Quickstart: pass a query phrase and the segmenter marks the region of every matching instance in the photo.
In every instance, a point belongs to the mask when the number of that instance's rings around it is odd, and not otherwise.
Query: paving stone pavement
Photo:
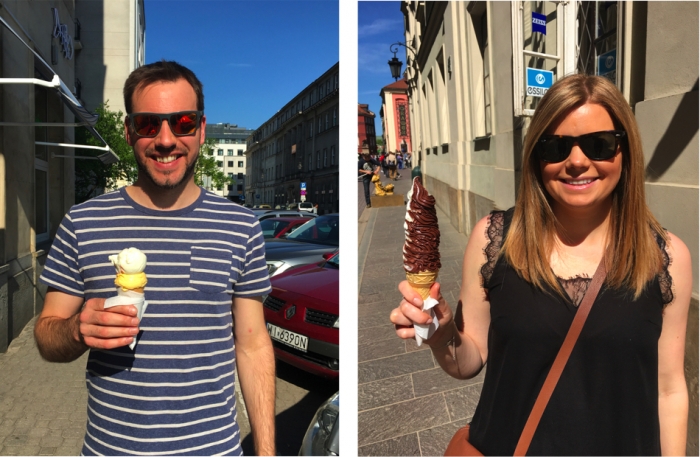
[[[456,380],[443,372],[426,346],[418,347],[414,340],[404,341],[397,337],[389,320],[389,312],[397,306],[401,298],[396,285],[405,278],[402,260],[404,207],[366,208],[359,217],[359,223],[365,225],[359,241],[358,348],[358,455],[442,456],[448,442],[456,430],[470,420],[476,407],[483,382],[483,373],[471,380]],[[438,277],[443,295],[454,311],[456,307],[461,281],[462,260],[467,241],[466,235],[458,233],[445,214],[438,209],[438,217],[441,234],[440,250],[442,267]],[[410,170],[404,177],[395,183],[395,193],[405,195],[410,187]]]
[[[12,341],[6,353],[0,355],[0,455],[79,455],[82,444],[85,427],[87,398],[84,377],[87,353],[72,363],[62,364],[46,362],[40,357],[33,338],[34,319],[26,326],[18,337]]]
[[[0,456],[19,455],[54,455],[59,456],[80,455],[87,417],[87,390],[85,386],[85,370],[88,352],[73,362],[64,364],[46,362],[40,357],[33,338],[35,317],[11,343],[6,353],[0,355]],[[318,407],[329,397],[338,390],[338,382],[316,377],[283,363],[277,362],[276,399],[277,448],[280,455],[297,455],[303,436]],[[253,455],[254,451],[250,427],[240,392],[236,384],[239,412],[238,416],[243,450],[246,455]]]

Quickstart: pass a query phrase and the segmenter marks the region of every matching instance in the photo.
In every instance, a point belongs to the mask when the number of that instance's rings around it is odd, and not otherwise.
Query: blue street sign
[[[300,188],[302,189],[306,189],[306,184],[305,182],[301,182],[300,184]]]
[[[616,69],[616,48],[597,57],[597,75],[603,76],[615,71]]]
[[[528,96],[541,97],[546,93],[553,83],[553,72],[545,70],[531,68],[527,68],[527,78],[526,93]]]
[[[546,15],[534,12],[532,12],[532,33],[539,32],[546,36]]]

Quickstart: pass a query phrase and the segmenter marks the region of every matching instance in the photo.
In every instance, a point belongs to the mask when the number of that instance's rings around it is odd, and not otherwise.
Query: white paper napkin
[[[423,341],[431,337],[439,326],[438,320],[432,308],[438,304],[438,300],[431,297],[429,297],[424,300],[423,311],[428,313],[433,320],[431,324],[424,325],[422,324],[414,324],[415,334],[415,338],[418,346],[421,346]]]
[[[119,286],[117,289],[117,295],[109,298],[105,301],[104,308],[105,309],[121,305],[134,305],[137,309],[137,317],[140,323],[140,321],[147,307],[147,302],[144,298],[144,294],[135,292],[129,290],[125,291]],[[137,343],[137,338],[135,335],[133,342],[128,345],[133,351]]]

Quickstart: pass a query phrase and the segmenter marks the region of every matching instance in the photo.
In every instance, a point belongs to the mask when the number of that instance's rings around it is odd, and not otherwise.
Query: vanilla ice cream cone
[[[135,248],[128,248],[121,251],[118,255],[114,255],[109,257],[116,269],[115,285],[125,291],[129,290],[134,292],[143,294],[145,285],[147,284],[146,274],[144,272],[146,264],[146,256],[139,250]]]
[[[423,271],[416,273],[412,273],[406,272],[406,278],[410,286],[419,293],[424,300],[429,297],[429,292],[431,287],[436,281],[439,271]]]

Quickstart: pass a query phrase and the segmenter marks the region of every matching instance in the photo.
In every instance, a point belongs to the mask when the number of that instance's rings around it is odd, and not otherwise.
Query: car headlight
[[[334,328],[339,328],[339,316],[335,321],[333,325]]]
[[[267,263],[268,273],[271,278],[284,264],[284,261],[268,261]]]
[[[303,439],[299,455],[330,456],[335,456],[339,455],[339,393],[337,392],[319,407]]]

